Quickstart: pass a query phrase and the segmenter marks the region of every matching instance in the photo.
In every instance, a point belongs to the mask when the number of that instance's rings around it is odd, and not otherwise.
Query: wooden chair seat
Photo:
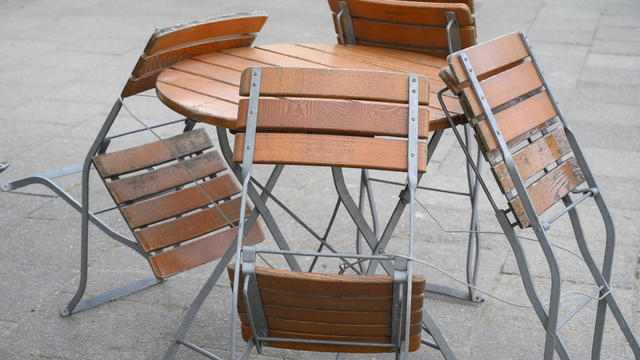
[[[144,251],[149,255],[148,259],[156,277],[164,278],[218,258],[223,254],[236,236],[236,227],[229,227],[229,222],[236,223],[239,219],[240,199],[236,196],[240,191],[240,185],[227,171],[226,164],[218,152],[212,149],[213,143],[203,129],[197,129],[159,141],[105,154],[98,155],[93,158],[93,163],[121,212],[126,222]],[[247,238],[247,243],[258,243],[264,238],[259,226],[255,226]],[[202,188],[191,184],[194,177]],[[209,198],[217,203],[211,206]],[[174,155],[181,160],[175,161]]]
[[[391,319],[393,288],[393,276],[372,275],[368,276],[307,273],[256,267],[256,276],[268,325],[270,336],[306,339],[384,343],[391,343]],[[425,279],[421,276],[413,276],[409,351],[415,351],[420,347],[423,298]],[[267,343],[267,346],[312,351],[374,353],[395,351],[391,348],[379,346],[354,346],[283,342]],[[238,299],[238,309],[242,325],[242,337],[247,342],[252,336],[244,301],[241,294]],[[229,278],[233,281],[234,265],[227,267]],[[243,277],[240,276],[240,289],[243,285]]]

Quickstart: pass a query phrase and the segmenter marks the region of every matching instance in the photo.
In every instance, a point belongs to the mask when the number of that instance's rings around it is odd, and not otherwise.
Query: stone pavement
[[[271,17],[256,43],[303,42],[335,42],[328,6],[324,0],[223,1],[219,0],[166,1],[80,0],[0,0],[0,161],[12,164],[0,177],[1,182],[81,161],[153,29],[193,19],[251,9],[266,10]],[[600,183],[614,217],[618,237],[612,282],[622,307],[636,334],[640,334],[639,282],[640,262],[640,152],[640,126],[636,120],[640,105],[640,2],[636,0],[478,0],[476,14],[480,41],[516,30],[526,30]],[[139,293],[63,319],[57,313],[72,296],[79,277],[79,215],[45,189],[33,185],[18,192],[0,194],[0,359],[157,359],[164,352],[186,310],[212,267],[207,265]],[[426,304],[460,359],[541,359],[544,335],[533,310],[512,307],[490,298],[478,305],[428,294]],[[145,260],[91,228],[89,295],[151,275]],[[327,173],[287,168],[276,193],[291,207],[299,209],[316,229],[324,225],[334,197],[332,188],[321,185],[330,179]],[[528,305],[511,250],[503,235],[483,235],[480,286],[508,301]],[[445,233],[425,210],[418,210],[418,255],[462,278],[467,236]],[[230,315],[230,292],[227,281],[222,281],[207,301],[187,338],[225,356]],[[446,135],[431,165],[424,185],[463,187],[463,159],[450,133]],[[466,201],[439,194],[421,192],[419,198],[446,229],[461,230],[468,216]],[[592,303],[560,331],[576,359],[587,358],[595,307]],[[583,263],[560,250],[563,289],[590,292],[593,287]],[[634,358],[608,313],[603,359]],[[157,121],[176,117],[154,98],[137,97],[129,103],[141,119]],[[549,280],[541,253],[534,242],[525,244],[544,299]],[[592,205],[586,205],[583,220],[596,255],[602,252],[599,240],[602,228]],[[262,359],[334,358],[330,356],[267,350]],[[93,178],[94,210],[109,205],[109,200],[98,180]],[[482,230],[491,231],[499,228],[485,200],[481,208]],[[568,232],[554,226],[551,231],[555,243],[577,250]],[[396,189],[376,185],[376,193],[385,198],[381,212],[388,212],[384,205],[395,201]],[[77,197],[80,191],[79,177],[63,178],[61,185]],[[113,131],[136,128],[134,120],[122,115]],[[433,270],[418,267],[430,281],[451,282]],[[584,299],[573,295],[564,298],[564,314]],[[423,346],[420,358],[439,359],[440,354]],[[104,216],[126,234],[127,229],[113,213]],[[342,213],[337,227],[353,235]],[[181,349],[180,358],[200,358],[197,354]],[[303,202],[298,195],[314,193],[314,202]],[[398,237],[402,239],[408,232],[405,222]],[[303,246],[305,240],[294,240],[294,246]],[[292,225],[284,231],[300,230]]]

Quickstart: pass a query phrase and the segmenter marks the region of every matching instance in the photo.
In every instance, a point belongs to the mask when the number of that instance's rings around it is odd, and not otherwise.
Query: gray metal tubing
[[[552,360],[554,355],[554,346],[557,333],[556,329],[560,304],[561,286],[560,271],[554,251],[550,244],[534,206],[511,153],[502,135],[492,111],[488,104],[478,80],[473,71],[472,67],[466,54],[462,51],[458,56],[471,85],[474,95],[481,105],[488,126],[499,147],[504,163],[520,199],[547,261],[551,278],[551,291],[548,310],[548,318],[544,326],[546,330],[546,335],[544,355],[544,360]]]
[[[339,207],[341,203],[340,199],[338,198],[334,207],[334,209],[331,217],[324,234],[322,238],[321,244],[319,246],[317,250],[318,253],[321,252],[327,242],[327,239],[330,231],[336,218]],[[316,255],[312,261],[312,263],[310,264],[308,272],[312,272],[317,262],[318,258]]]
[[[438,347],[445,360],[455,360],[456,358],[434,320],[431,318],[426,309],[423,308],[422,317],[422,324],[423,328],[431,335]]]
[[[216,360],[224,360],[223,358],[216,355],[192,343],[184,341],[179,341],[180,344],[185,346],[190,349],[208,358]]]
[[[585,306],[602,290],[606,287],[600,286],[588,297],[571,312],[565,319],[560,322],[557,328],[559,330],[569,321]]]
[[[104,303],[133,293],[163,282],[166,281],[152,277],[148,277],[111,290],[107,291],[95,296],[83,299],[75,306],[72,313],[74,314],[91,308]]]
[[[262,199],[254,187],[250,183],[248,190],[248,195],[256,208],[259,212],[278,246],[282,249],[289,249],[288,245],[285,240],[269,209],[265,203],[266,199]],[[216,127],[218,140],[222,154],[230,168],[238,180],[242,182],[242,170],[238,165],[233,162],[233,153],[229,144],[227,133],[227,129],[223,127]],[[288,264],[293,271],[302,271],[294,257],[287,256],[286,260]],[[273,171],[281,173],[285,165],[276,165]]]
[[[98,150],[111,127],[122,106],[121,100],[117,99],[85,158],[82,174],[82,202],[81,213],[82,217],[81,228],[81,274],[79,286],[74,296],[67,306],[60,311],[61,316],[65,317],[71,314],[86,290],[88,258],[88,236],[89,208],[89,171],[91,167],[92,158]]]
[[[179,119],[170,121],[163,123],[154,125],[147,128],[141,128],[109,136],[105,138],[105,141],[108,141],[117,138],[141,132],[146,131],[149,129],[153,129],[162,127],[181,122],[184,122],[188,120],[190,120],[186,118],[182,118],[184,119]]]
[[[19,189],[19,188],[35,183],[39,183],[46,186],[50,186],[41,182],[34,182],[32,178],[43,178],[49,180],[68,175],[76,173],[81,172],[83,164],[81,163],[75,164],[52,170],[47,171],[30,176],[7,183],[0,184],[0,190],[6,192]]]
[[[584,194],[581,198],[576,201],[572,202],[569,206],[567,206],[552,217],[543,223],[543,228],[544,226],[546,230],[549,228],[551,223],[555,222],[558,219],[563,215],[581,203],[588,198],[592,196],[593,193],[590,190],[588,193]]]
[[[442,189],[423,186],[417,186],[417,189],[437,192],[441,192],[455,195],[466,196],[470,196],[471,194],[463,192],[451,190]],[[401,186],[405,186],[407,184],[405,183],[404,183],[393,181],[370,177],[368,181],[374,182],[378,182],[393,185]]]
[[[285,255],[287,254],[299,256],[305,256],[337,258],[350,258],[370,260],[392,260],[396,257],[389,255],[371,255],[357,254],[335,253],[320,253],[309,251],[282,250],[262,249],[256,248],[256,253],[269,254]]]
[[[599,300],[596,316],[596,325],[594,328],[594,336],[592,348],[592,359],[599,359],[603,334],[604,319],[606,312],[606,306],[608,305],[633,352],[636,358],[640,358],[640,347],[638,341],[621,311],[615,299],[610,292],[609,278],[605,277],[604,270],[601,274],[585,240],[577,210],[573,207],[569,212],[571,222],[574,229],[574,233],[579,249],[584,260],[594,279],[598,285],[605,287],[599,292],[603,299]],[[608,252],[613,253],[614,244],[608,238],[605,247],[605,261],[603,264],[603,269],[607,266],[610,275],[612,260],[608,264],[606,256]],[[571,204],[571,200],[569,196],[564,196],[563,201],[566,207]],[[596,195],[598,197],[599,191]]]

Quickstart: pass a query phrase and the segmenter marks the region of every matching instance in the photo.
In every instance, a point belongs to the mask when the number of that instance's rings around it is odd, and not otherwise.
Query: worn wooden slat
[[[299,44],[299,46],[306,47],[320,51],[346,57],[356,57],[362,61],[368,62],[373,64],[387,67],[395,71],[400,71],[410,73],[415,73],[423,75],[429,78],[430,86],[435,89],[443,88],[442,83],[438,76],[438,70],[434,67],[428,66],[405,60],[391,57],[369,54],[365,52],[357,51],[355,47],[346,47],[341,45],[329,44]]]
[[[224,53],[275,66],[292,67],[322,68],[327,67],[307,60],[303,60],[257,48],[237,48],[223,51]]]
[[[240,187],[229,174],[219,177],[214,178],[200,184],[200,187],[194,186],[171,193],[165,194],[161,196],[122,207],[121,209],[125,218],[133,229],[144,226],[182,214],[197,209],[210,203],[211,200],[218,201],[236,194],[240,191]],[[202,192],[205,191],[209,198]]]
[[[358,40],[358,45],[365,45],[369,47],[377,47],[383,50],[391,49],[395,49],[409,52],[413,52],[417,54],[422,54],[440,58],[445,59],[450,53],[448,48],[428,47],[413,46],[407,45],[402,45],[390,43],[372,41],[362,39]]]
[[[527,61],[514,67],[480,82],[482,90],[489,105],[492,109],[501,106],[514,99],[524,95],[543,86],[542,82],[535,67],[531,61]],[[482,112],[482,108],[470,87],[463,88],[464,97],[468,104],[473,116],[479,116]]]
[[[528,53],[523,43],[519,31],[511,34],[495,39],[464,49],[461,51],[466,53],[476,76],[480,79],[504,68],[517,63],[528,57]],[[460,52],[456,52],[447,57],[447,61],[451,69],[457,83],[463,83],[467,81],[467,77],[465,73],[461,62],[458,56]]]
[[[230,15],[218,16],[202,20],[196,21],[156,30],[150,39],[144,51],[145,53],[150,54],[163,50],[193,42],[205,41],[211,38],[231,35],[255,33],[259,32],[268,18],[267,14],[263,12],[255,11]]]
[[[495,118],[499,128],[505,141],[509,141],[526,132],[540,125],[545,123],[556,116],[555,108],[545,90],[522,101],[517,104],[495,114]],[[476,127],[479,136],[487,150],[492,150],[497,148],[497,143],[490,131],[487,123],[483,120],[478,123]]]
[[[584,181],[584,176],[574,157],[572,157],[561,165],[557,167],[529,186],[527,190],[538,215],[542,214],[555,203]],[[523,228],[529,225],[530,221],[526,214],[520,198],[518,196],[509,202],[514,211],[516,217]]]
[[[355,311],[321,310],[298,307],[291,307],[281,306],[277,304],[264,305],[264,310],[267,320],[274,318],[331,323],[354,324],[390,324],[392,319],[390,311],[372,311],[368,310],[364,311]],[[411,322],[421,322],[422,309],[412,309]],[[239,316],[244,323],[248,322],[248,318],[245,307],[239,308]]]
[[[237,105],[229,102],[198,93],[169,84],[158,82],[156,85],[156,93],[161,101],[170,108],[175,111],[190,119],[224,127],[230,129],[234,129],[236,125]]]
[[[405,73],[379,72],[339,69],[284,68],[276,67],[262,68],[260,96],[320,97],[325,98],[335,98],[408,103],[409,95],[409,75]],[[418,102],[423,105],[429,105],[429,83],[427,78],[423,76],[418,76]],[[251,69],[246,69],[242,75],[240,87],[240,94],[247,97],[251,88]]]
[[[248,67],[259,66],[264,66],[268,64],[262,62],[250,60],[240,57],[230,55],[219,52],[200,55],[193,58],[199,61],[224,67],[235,70],[241,72]]]
[[[103,154],[96,156],[92,159],[97,170],[103,178],[107,178],[124,174],[140,170],[171,161],[176,157],[183,157],[210,148],[214,145],[211,140],[204,130],[201,128],[158,141],[115,152]]]
[[[239,100],[238,89],[237,87],[229,84],[209,79],[202,76],[192,74],[172,69],[166,69],[157,79],[157,83],[165,83],[193,91],[200,94],[210,96],[236,104]]]
[[[173,69],[215,80],[230,84],[230,85],[239,86],[241,72],[223,67],[192,59],[187,59],[171,66]]]
[[[356,58],[349,58],[338,56],[307,48],[291,44],[277,44],[273,45],[267,45],[257,46],[256,48],[265,50],[297,58],[314,62],[332,68],[357,69],[363,70],[388,71],[388,68],[360,61]]]
[[[239,220],[241,198],[235,198],[235,199],[218,204],[207,209],[196,212],[174,220],[169,221],[135,231],[134,234],[145,251],[154,251],[195,238],[229,225],[229,221],[234,222]],[[250,210],[247,205],[247,214]]]
[[[377,169],[395,171],[407,171],[407,141],[372,138],[334,135],[296,134],[267,133],[256,134],[255,144],[254,163],[279,164],[287,164],[348,167]],[[241,162],[244,148],[244,133],[238,133],[235,138],[234,157],[234,162]],[[425,143],[418,142],[418,172],[425,172],[427,161],[426,157],[427,147]]]
[[[157,78],[164,68],[146,73],[139,77],[130,76],[121,93],[121,97],[124,99],[125,98],[154,88],[155,84]]]
[[[228,248],[234,241],[237,237],[237,227],[230,228],[187,244],[154,255],[149,258],[150,264],[156,277],[162,279],[222,257]],[[257,223],[249,232],[244,242],[245,245],[254,245],[264,241],[264,235],[259,225]]]
[[[513,158],[523,180],[526,180],[556,160],[569,153],[571,149],[562,127],[557,129],[522,149],[513,154]],[[493,173],[503,193],[509,192],[514,189],[513,183],[506,169],[504,162],[501,162],[492,168]]]
[[[352,21],[357,42],[382,43],[386,45],[409,46],[419,48],[425,48],[448,49],[447,33],[444,27],[425,26],[410,24],[403,24],[391,22],[378,21],[374,21],[366,19],[354,18]],[[475,44],[475,27],[471,26],[460,26],[460,38],[463,45]]]
[[[335,335],[349,334],[349,336],[391,336],[391,322],[384,324],[340,324],[321,322],[314,322],[275,318],[268,318],[269,329],[272,331],[285,331],[303,333],[309,333],[321,335]],[[421,321],[410,324],[410,333],[415,334],[421,332]]]
[[[217,151],[209,151],[204,154],[182,161],[181,163],[168,166],[152,171],[108,182],[107,186],[113,196],[115,201],[119,204],[162,192],[185,184],[192,181],[191,175],[197,179],[206,177],[226,169],[225,163]]]
[[[444,14],[447,10],[455,13],[460,26],[472,25],[474,21],[470,8],[466,4],[460,3],[439,3],[408,1],[366,0],[349,0],[347,2],[351,16],[355,18],[360,18],[378,20],[399,23],[403,23],[424,24],[445,26],[446,22]],[[339,12],[338,0],[329,0],[330,9],[335,13]]]
[[[439,57],[426,55],[414,52],[399,49],[383,48],[371,46],[357,45],[345,45],[345,48],[350,49],[354,49],[359,52],[363,52],[377,56],[387,56],[433,67],[437,69],[447,66],[446,60]]]
[[[257,126],[259,130],[266,131],[323,133],[328,134],[365,135],[378,135],[406,137],[408,130],[408,106],[399,104],[353,102],[338,100],[323,100],[260,98],[258,106],[258,117]],[[418,113],[418,137],[427,138],[428,134],[429,110],[425,107],[420,107]],[[246,125],[248,109],[248,99],[241,99],[239,105],[237,128],[242,130]]]
[[[181,60],[191,58],[198,55],[219,51],[225,49],[237,47],[244,47],[251,46],[256,37],[256,34],[239,35],[224,37],[210,41],[194,43],[189,46],[172,48],[167,50],[150,55],[142,55],[139,59],[132,72],[132,77],[140,77],[147,73],[170,66]]]

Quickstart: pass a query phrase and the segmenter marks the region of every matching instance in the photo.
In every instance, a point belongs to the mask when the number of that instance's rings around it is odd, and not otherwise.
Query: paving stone
[[[640,43],[631,41],[599,40],[595,39],[592,45],[592,51],[595,53],[616,54],[619,55],[640,55]]]
[[[640,41],[639,37],[640,35],[640,29],[636,28],[632,28],[615,26],[599,26],[597,30],[595,35],[595,39],[610,40],[617,41],[621,40],[630,41]]]

